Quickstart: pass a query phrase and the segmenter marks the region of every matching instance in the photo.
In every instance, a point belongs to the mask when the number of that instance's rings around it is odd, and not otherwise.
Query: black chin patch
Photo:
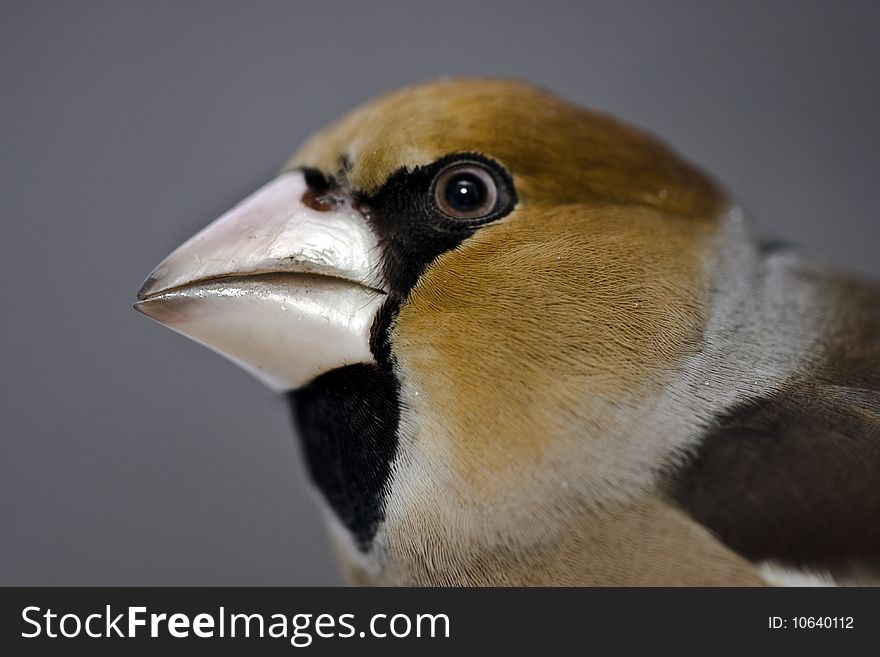
[[[396,450],[399,415],[398,382],[390,371],[373,364],[357,364],[343,367],[323,374],[304,387],[288,393],[294,421],[301,433],[301,442],[312,480],[321,491],[339,518],[350,531],[362,552],[368,549],[383,518],[385,493],[389,482],[391,466]]]

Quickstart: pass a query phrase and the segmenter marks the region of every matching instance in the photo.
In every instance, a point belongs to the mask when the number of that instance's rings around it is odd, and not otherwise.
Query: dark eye
[[[482,166],[472,163],[459,163],[451,165],[439,173],[434,186],[434,195],[437,206],[445,214],[458,219],[476,219],[491,214],[495,209],[498,198],[498,190],[494,179]]]

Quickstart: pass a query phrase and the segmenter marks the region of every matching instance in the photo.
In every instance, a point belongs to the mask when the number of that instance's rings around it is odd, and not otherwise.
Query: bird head
[[[343,555],[357,577],[382,579],[384,573],[433,572],[433,581],[444,581],[447,564],[466,561],[472,572],[490,569],[488,553],[516,560],[548,543],[561,544],[586,512],[650,490],[659,464],[674,456],[681,423],[699,425],[702,413],[684,391],[703,375],[689,371],[704,339],[714,269],[729,207],[714,184],[659,141],[606,115],[578,107],[532,86],[512,81],[470,79],[440,81],[400,90],[361,107],[307,141],[272,181],[174,251],[146,280],[135,307],[152,318],[230,358],[289,397],[311,475]]]

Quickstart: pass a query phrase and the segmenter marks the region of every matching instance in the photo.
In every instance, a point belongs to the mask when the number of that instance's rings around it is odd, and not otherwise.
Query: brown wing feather
[[[880,568],[880,288],[866,282],[839,278],[816,279],[824,298],[834,298],[834,311],[828,318],[823,350],[812,370],[793,377],[776,395],[754,400],[731,410],[707,433],[692,461],[671,477],[672,496],[697,520],[716,533],[728,546],[752,560],[772,560],[794,565],[827,569],[841,575],[855,570]]]

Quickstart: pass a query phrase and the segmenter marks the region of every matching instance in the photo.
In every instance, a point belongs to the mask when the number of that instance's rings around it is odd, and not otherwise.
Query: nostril
[[[308,207],[319,212],[326,212],[331,211],[346,203],[346,198],[340,194],[335,179],[326,175],[320,169],[305,167],[301,171],[305,179],[307,189],[301,198],[301,202]]]
[[[301,202],[308,207],[319,212],[327,212],[335,209],[344,203],[344,199],[335,195],[323,193],[319,193],[309,188],[301,197]]]

